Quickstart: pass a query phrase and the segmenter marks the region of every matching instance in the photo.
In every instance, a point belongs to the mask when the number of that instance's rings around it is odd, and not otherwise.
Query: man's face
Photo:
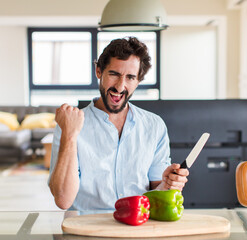
[[[111,58],[110,62],[102,73],[99,68],[96,68],[96,74],[100,81],[100,91],[102,99],[107,110],[111,113],[116,113],[120,112],[125,108],[128,101],[137,87],[139,83],[138,79],[138,75],[140,66],[140,61],[138,57],[132,55],[126,60],[120,60],[116,58]]]

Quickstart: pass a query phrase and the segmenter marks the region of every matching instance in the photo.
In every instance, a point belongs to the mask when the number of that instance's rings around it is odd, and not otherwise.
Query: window
[[[37,86],[40,85],[87,85],[91,84],[91,65],[89,59],[91,59],[91,34],[88,32],[34,32],[32,36],[33,68],[33,84]]]
[[[50,104],[59,105],[65,102],[73,105],[77,105],[78,100],[90,100],[94,97],[99,95],[97,79],[95,75],[94,61],[102,52],[104,48],[111,40],[122,37],[131,36],[135,36],[142,41],[145,42],[148,47],[152,63],[152,67],[146,76],[144,80],[139,86],[133,98],[138,99],[157,99],[159,95],[159,47],[160,38],[158,32],[140,32],[136,33],[130,32],[113,33],[107,32],[98,32],[96,28],[28,28],[28,35],[29,57],[29,70],[30,102],[33,105],[37,105]]]

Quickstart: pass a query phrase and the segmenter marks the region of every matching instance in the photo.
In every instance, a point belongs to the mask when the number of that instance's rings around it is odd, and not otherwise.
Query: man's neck
[[[119,138],[121,136],[122,130],[127,116],[129,107],[127,103],[126,106],[123,110],[118,113],[110,113],[106,108],[101,97],[94,103],[94,105],[95,107],[105,112],[109,115],[109,119],[115,126],[118,130],[119,134]]]

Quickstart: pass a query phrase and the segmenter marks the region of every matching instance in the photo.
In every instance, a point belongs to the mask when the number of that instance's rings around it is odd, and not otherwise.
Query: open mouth
[[[110,91],[109,94],[112,101],[113,102],[116,104],[120,102],[120,101],[123,97],[124,94],[122,94]]]

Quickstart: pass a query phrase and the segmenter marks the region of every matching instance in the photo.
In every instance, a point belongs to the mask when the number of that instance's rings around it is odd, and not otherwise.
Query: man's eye
[[[117,74],[109,74],[109,76],[113,78],[117,78],[118,77]]]
[[[110,76],[118,76],[118,74],[116,73],[109,73]]]

